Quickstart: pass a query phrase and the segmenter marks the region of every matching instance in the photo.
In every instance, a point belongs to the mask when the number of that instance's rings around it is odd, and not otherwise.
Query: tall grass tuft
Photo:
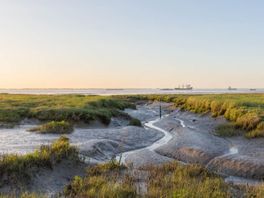
[[[76,176],[69,185],[65,188],[64,192],[64,196],[69,197],[87,197],[96,198],[100,197],[111,198],[132,198],[137,197],[136,189],[133,178],[127,174],[123,173],[125,167],[121,165],[114,161],[110,161],[109,163],[104,164],[95,166],[87,170],[87,176],[83,178]]]
[[[67,134],[73,132],[73,125],[70,123],[66,121],[52,121],[45,124],[35,127],[31,129],[29,129],[30,132],[47,133],[65,134]]]

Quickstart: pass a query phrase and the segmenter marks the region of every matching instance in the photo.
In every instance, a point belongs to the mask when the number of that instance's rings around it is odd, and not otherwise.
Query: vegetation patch
[[[53,121],[36,127],[28,130],[31,132],[46,133],[66,134],[73,132],[73,125],[70,123],[66,121]]]
[[[64,193],[64,197],[85,197],[96,198],[100,197],[111,198],[130,198],[137,197],[136,188],[133,177],[123,172],[125,168],[124,166],[120,165],[115,161],[110,162],[102,165],[98,165],[88,169],[87,172],[87,176],[83,178],[76,176],[69,185],[65,188]]]
[[[208,197],[212,198],[225,197],[230,197],[230,193],[227,185],[222,178],[208,172],[199,165],[182,165],[176,162],[172,162],[174,163],[169,163],[162,166],[149,166],[144,169],[149,172],[149,176],[147,180],[147,184],[148,190],[146,197],[194,197]]]
[[[264,137],[264,123],[263,121],[259,124],[258,124],[257,128],[247,133],[246,136],[248,138],[249,138]]]
[[[236,124],[230,123],[225,123],[227,124],[222,124],[217,126],[215,129],[215,134],[222,137],[229,137],[241,135],[241,130],[237,129],[238,128],[234,125]]]
[[[87,175],[83,178],[76,176],[69,185],[65,187],[64,194],[65,197],[88,197],[95,198],[99,197],[112,198],[116,198],[161,197],[175,197],[184,198],[209,197],[216,198],[237,197],[238,193],[242,194],[246,197],[262,197],[257,195],[262,195],[263,191],[263,187],[258,189],[253,187],[243,189],[239,187],[234,190],[233,187],[224,182],[223,178],[220,177],[207,171],[199,165],[182,165],[176,162],[173,162],[157,166],[152,165],[143,167],[140,170],[146,173],[146,178],[140,182],[145,182],[147,190],[144,194],[140,194],[137,190],[138,175],[132,173],[116,162],[113,161],[102,165],[98,165],[91,168],[87,169]]]
[[[245,191],[245,197],[248,198],[260,198],[264,197],[264,185],[262,184],[263,185],[253,186],[248,186]]]
[[[106,96],[96,96],[74,95],[30,95],[8,94],[0,94],[0,123],[17,123],[21,121],[26,118],[32,118],[37,119],[43,121],[56,121],[83,122],[88,123],[94,120],[98,120],[105,124],[109,124],[112,116],[120,115],[120,110],[124,110],[126,108],[136,108],[135,105],[127,101],[127,100],[114,97]]]
[[[142,127],[142,124],[140,120],[135,118],[132,118],[129,123],[130,126],[133,126]]]
[[[75,160],[75,161],[79,160],[78,154],[78,150],[74,147],[70,145],[68,138],[62,136],[57,140],[52,143],[52,144],[48,146],[44,145],[40,147],[40,149],[32,153],[24,155],[16,155],[12,154],[4,155],[0,157],[0,186],[4,184],[16,184],[23,183],[30,180],[33,171],[42,168],[52,168],[54,164],[61,162],[64,159]]]
[[[172,162],[161,165],[150,165],[139,168],[146,174],[143,180],[139,180],[138,175],[129,170],[124,166],[113,160],[107,163],[97,165],[87,168],[86,177],[75,176],[72,180],[69,185],[65,186],[64,190],[61,196],[72,198],[83,197],[96,198],[100,197],[109,198],[150,198],[159,197],[200,198],[205,198],[250,197],[260,198],[264,196],[264,190],[263,186],[235,186],[225,183],[223,178],[209,172],[199,165],[195,164],[183,165],[177,162]],[[23,193],[21,197],[26,198],[45,197],[38,194],[32,193]],[[137,182],[144,182],[146,186],[146,190],[143,195],[142,192],[137,190],[139,187]],[[1,196],[4,198],[16,197],[17,196]]]

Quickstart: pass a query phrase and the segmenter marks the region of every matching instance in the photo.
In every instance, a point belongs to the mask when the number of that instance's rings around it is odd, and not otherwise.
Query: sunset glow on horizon
[[[105,0],[101,1],[83,0],[74,1],[66,0],[54,1],[50,0],[42,1],[29,0],[23,1],[16,0],[0,1],[0,23],[1,27],[0,36],[0,88],[170,88],[187,83],[191,84],[196,88],[225,88],[229,86],[241,88],[264,88],[264,60],[263,56],[264,48],[264,2],[259,0],[252,2],[244,0],[202,1],[189,0],[185,1],[169,0],[165,1],[151,0]]]

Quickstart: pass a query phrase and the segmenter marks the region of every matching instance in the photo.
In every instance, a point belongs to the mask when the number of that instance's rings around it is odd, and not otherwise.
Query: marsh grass
[[[259,124],[258,124],[257,128],[247,133],[246,136],[248,138],[249,138],[264,137],[264,123],[263,121]]]
[[[255,186],[248,186],[244,191],[246,192],[244,193],[246,198],[263,198],[264,196],[264,185],[262,184],[263,185]]]
[[[67,197],[110,197],[114,198],[137,197],[165,197],[194,198],[199,197],[204,198],[208,197],[209,198],[230,197],[228,185],[224,183],[223,179],[215,175],[209,173],[198,165],[191,165],[183,166],[175,162],[159,166],[150,166],[142,167],[141,170],[148,172],[146,181],[147,191],[145,194],[138,194],[136,190],[136,183],[139,179],[134,176],[129,175],[124,167],[120,167],[118,163],[112,164],[99,165],[94,167],[90,171],[88,168],[87,176],[83,178],[79,177],[75,177],[70,184],[65,188],[64,195]]]
[[[208,172],[199,165],[182,165],[176,162],[172,162],[161,166],[152,166],[146,167],[143,169],[149,172],[147,183],[148,189],[147,193],[144,197],[169,197],[192,198],[209,198],[230,197],[228,185],[224,183],[223,179],[215,175]]]
[[[223,137],[228,137],[237,136],[242,134],[241,130],[240,130],[236,127],[234,123],[227,123],[219,125],[215,128],[214,134]]]
[[[49,133],[64,134],[68,134],[74,131],[73,127],[74,126],[70,123],[66,121],[52,121],[47,123],[46,123],[42,125],[29,129],[28,131],[32,132],[43,133]]]
[[[208,171],[199,165],[183,165],[176,162],[172,162],[161,165],[148,165],[140,168],[140,170],[145,172],[147,177],[143,180],[146,184],[147,190],[144,194],[137,192],[138,177],[125,167],[114,160],[109,162],[104,164],[100,164],[87,168],[87,172],[85,177],[75,176],[72,180],[69,185],[65,186],[64,190],[60,197],[69,197],[110,198],[148,198],[165,197],[188,198],[230,198],[228,197],[262,198],[264,194],[263,186],[233,186],[224,182],[224,179]],[[27,198],[46,197],[41,195],[33,193],[24,193],[20,197]],[[0,198],[12,198],[17,196],[0,196]]]
[[[133,126],[142,127],[142,124],[140,120],[136,118],[132,118],[129,123],[130,126]]]
[[[72,181],[70,185],[66,186],[64,192],[64,196],[69,197],[85,197],[96,198],[100,197],[111,198],[130,198],[137,197],[136,189],[133,178],[129,174],[124,173],[125,167],[121,165],[115,161],[111,161],[105,164],[97,165],[91,168],[88,168],[87,172],[87,176],[83,178],[76,176]]]
[[[212,94],[208,95],[154,95],[122,96],[122,98],[127,98],[131,100],[149,100],[153,101],[155,100],[174,103],[175,107],[179,108],[183,110],[187,110],[196,113],[205,113],[210,112],[213,117],[223,116],[224,117],[235,124],[235,126],[245,131],[245,136],[249,138],[264,137],[264,98],[264,94]],[[228,130],[231,134],[235,131],[231,131],[229,126]]]
[[[40,149],[30,154],[22,155],[9,154],[1,156],[0,161],[0,178],[1,185],[8,183],[13,184],[23,184],[30,181],[32,174],[40,168],[48,168],[52,169],[53,165],[60,162],[64,159],[75,160],[75,161],[79,160],[78,154],[78,150],[74,147],[69,145],[69,139],[63,136],[61,136],[58,140],[54,141],[50,146],[41,146]]]
[[[112,116],[118,115],[120,110],[124,110],[126,108],[135,108],[135,105],[129,102],[124,99],[119,99],[114,97],[106,96],[96,96],[74,95],[22,95],[4,94],[0,94],[0,122],[5,123],[16,123],[21,121],[26,118],[34,118],[43,121],[60,121],[83,122],[88,123],[94,120],[98,120],[105,124],[109,124]]]

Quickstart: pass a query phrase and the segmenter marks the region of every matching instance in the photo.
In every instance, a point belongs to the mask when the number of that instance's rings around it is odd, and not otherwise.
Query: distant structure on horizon
[[[187,85],[180,85],[176,88],[174,89],[177,90],[193,90],[193,87],[189,84],[185,84]]]
[[[231,91],[237,90],[237,88],[233,88],[230,86],[229,85],[228,90]]]

